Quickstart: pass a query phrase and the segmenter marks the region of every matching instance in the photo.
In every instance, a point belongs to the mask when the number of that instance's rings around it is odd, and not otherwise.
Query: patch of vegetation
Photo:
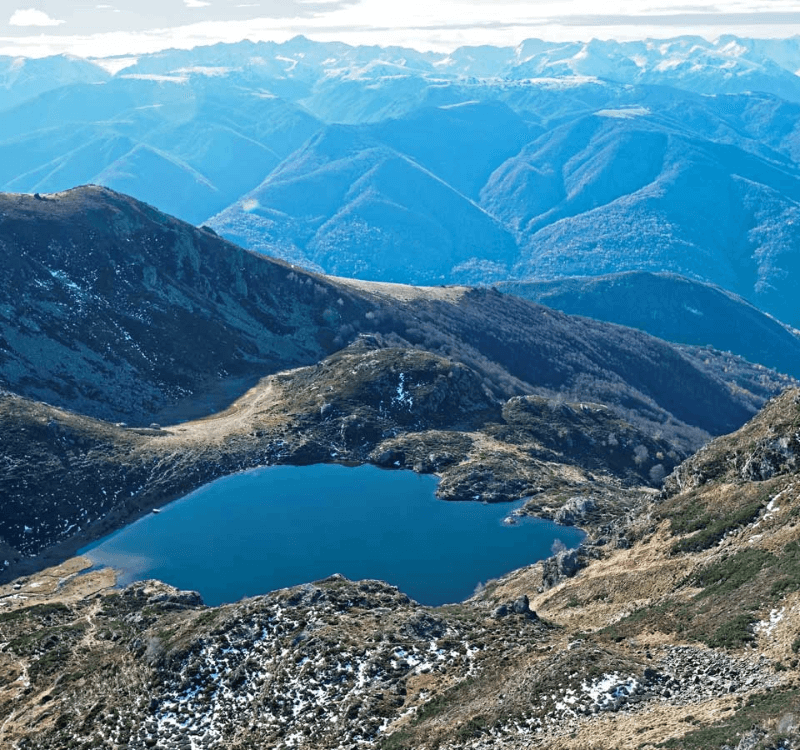
[[[682,584],[703,588],[691,601],[665,603],[637,610],[618,622],[599,631],[600,636],[616,642],[632,637],[648,627],[701,641],[712,647],[739,648],[754,639],[751,627],[756,620],[758,611],[775,604],[785,595],[800,589],[800,544],[792,541],[778,554],[755,548],[749,548],[719,559],[686,578]]]
[[[476,682],[475,678],[468,678],[434,697],[418,709],[413,722],[416,725],[445,711],[452,705],[457,705],[462,702],[464,695]]]
[[[682,629],[673,622],[665,627],[664,622],[665,618],[669,621],[674,621],[681,611],[681,607],[666,603],[636,610],[621,620],[605,627],[598,631],[598,635],[614,642],[619,642],[635,635],[646,626],[652,625],[668,632],[672,632]]]
[[[105,701],[101,698],[90,710],[86,715],[80,728],[84,732],[88,732],[92,730],[97,719],[100,715],[105,707]]]
[[[766,567],[771,567],[777,562],[777,558],[769,552],[759,549],[746,549],[704,568],[690,579],[693,584],[701,587],[705,590],[698,596],[701,598],[727,594],[751,581]]]
[[[416,750],[417,745],[412,733],[407,730],[402,729],[378,741],[378,750]]]
[[[738,648],[754,640],[752,625],[756,622],[757,618],[751,614],[743,613],[735,616],[721,624],[705,641],[709,646],[717,648]]]
[[[694,535],[676,541],[670,550],[674,554],[689,552],[700,552],[717,545],[727,533],[750,523],[756,519],[764,506],[764,501],[758,500],[749,503],[731,513],[720,516],[718,511],[710,511],[694,517],[689,513],[678,516],[672,526],[673,533],[681,535],[691,533]]]
[[[157,632],[157,637],[164,649],[168,649],[172,644],[177,631],[176,627],[160,628]]]
[[[31,655],[48,650],[66,638],[83,631],[86,625],[81,624],[73,626],[47,628],[25,633],[10,641],[8,647],[18,655]]]
[[[428,720],[438,716],[453,706],[463,705],[465,701],[465,694],[476,682],[475,678],[468,678],[435,697],[419,708],[412,722],[412,728],[402,729],[379,741],[378,746],[379,750],[415,750],[420,746],[414,729]],[[488,716],[479,714],[470,718],[455,729],[454,734],[459,742],[463,742],[481,735],[488,731],[496,722]]]
[[[709,565],[690,579],[694,583],[705,588],[698,598],[726,595],[754,581],[759,574],[764,580],[764,585],[760,587],[758,600],[752,602],[753,607],[763,606],[768,603],[776,601],[787,594],[800,589],[800,543],[795,541],[786,545],[780,555],[757,549],[747,549]]]
[[[491,721],[486,717],[482,715],[478,715],[469,719],[466,723],[462,725],[456,730],[455,735],[458,740],[463,742],[473,738],[478,737],[487,732],[491,725]]]
[[[13,622],[25,618],[33,618],[41,620],[47,620],[71,614],[71,610],[65,605],[61,603],[49,603],[45,604],[40,604],[6,613],[0,614],[0,623]]]
[[[70,644],[62,642],[59,646],[53,649],[31,663],[29,667],[28,672],[30,678],[34,683],[41,677],[53,674],[62,670],[65,664],[69,659],[72,653],[72,649]]]
[[[775,568],[780,577],[773,585],[770,593],[774,598],[778,598],[794,591],[800,589],[800,542],[795,541],[786,545],[781,556],[778,558]]]
[[[669,740],[657,747],[684,750],[710,750],[727,746],[734,747],[738,745],[743,735],[754,727],[767,728],[775,719],[796,711],[800,695],[800,690],[794,689],[751,695],[733,717],[727,718],[723,724],[700,728],[681,737]],[[755,748],[776,747],[780,737],[778,730],[767,730],[767,734]]]
[[[217,618],[221,611],[217,608],[210,608],[204,611],[195,619],[194,624],[199,627],[210,624]]]

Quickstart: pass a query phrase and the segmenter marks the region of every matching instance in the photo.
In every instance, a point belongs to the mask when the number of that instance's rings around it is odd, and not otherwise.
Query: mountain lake
[[[338,572],[351,580],[368,578],[385,580],[422,604],[435,605],[460,601],[471,595],[479,583],[550,556],[554,545],[578,546],[585,535],[581,530],[538,519],[519,519],[511,525],[505,521],[520,503],[445,502],[434,498],[438,478],[365,466],[354,468],[326,464],[302,467],[284,466],[267,467],[219,479],[79,551],[97,564],[118,569],[120,583],[156,578],[181,589],[198,590],[208,606],[320,579]]]

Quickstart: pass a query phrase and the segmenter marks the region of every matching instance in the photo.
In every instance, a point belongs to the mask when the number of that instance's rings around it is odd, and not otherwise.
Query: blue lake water
[[[305,467],[272,466],[220,479],[80,551],[97,563],[121,570],[121,582],[157,578],[177,587],[199,591],[207,604],[214,605],[338,574],[354,580],[369,578],[386,580],[420,603],[432,605],[460,601],[472,594],[477,584],[549,556],[556,538],[568,547],[578,546],[584,535],[581,531],[537,519],[526,519],[512,526],[502,523],[516,505],[440,501],[434,495],[438,479],[405,471],[387,471],[368,466],[349,468],[337,465],[317,465]]]

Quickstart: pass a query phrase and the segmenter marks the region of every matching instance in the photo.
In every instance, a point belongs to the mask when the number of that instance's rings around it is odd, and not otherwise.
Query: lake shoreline
[[[117,568],[123,581],[158,579],[178,588],[199,591],[206,602],[213,606],[324,578],[336,572],[351,580],[372,579],[388,581],[421,603],[431,606],[464,601],[480,583],[550,557],[555,545],[578,548],[586,538],[584,530],[521,514],[521,503],[443,502],[436,496],[438,477],[405,471],[387,472],[368,464],[348,469],[331,463],[308,466],[271,466],[232,475],[205,485],[160,513],[141,514],[137,520],[91,547],[77,550],[97,564]],[[507,523],[511,512],[518,523]]]
[[[345,457],[338,460],[318,461],[310,463],[299,457],[297,461],[288,460],[237,469],[212,479],[205,479],[189,489],[165,493],[162,497],[149,495],[136,505],[119,505],[96,521],[67,539],[49,546],[34,556],[17,558],[6,568],[0,567],[0,585],[60,564],[76,556],[79,550],[144,518],[155,509],[160,509],[199,490],[215,481],[267,468],[282,466],[296,466],[337,465],[354,468],[368,465],[387,472],[411,471],[420,476],[434,476],[441,481],[443,472],[419,472],[408,466],[397,467],[369,461],[360,461]],[[487,499],[476,500],[464,495],[437,495],[437,499],[450,503],[472,502],[509,505],[518,502],[525,502],[528,496],[513,498],[491,496]],[[525,511],[524,516],[549,520],[556,520],[544,507],[541,513],[529,514]],[[587,537],[591,537],[591,527],[577,526]],[[0,550],[0,555],[14,556],[15,550]],[[131,497],[131,502],[135,503],[136,499]]]

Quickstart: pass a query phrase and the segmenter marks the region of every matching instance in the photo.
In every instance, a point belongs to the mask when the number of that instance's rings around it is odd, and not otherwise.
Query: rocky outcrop
[[[586,561],[581,556],[578,549],[562,550],[547,559],[542,563],[542,591],[552,588],[567,578],[573,577],[584,566]]]
[[[499,619],[513,614],[522,616],[533,620],[538,619],[538,615],[530,609],[530,603],[527,595],[523,595],[512,602],[505,603],[500,605],[493,610],[493,617]]]
[[[678,467],[664,482],[663,496],[669,497],[701,486],[709,482],[732,481],[761,482],[795,472],[800,464],[800,392],[792,389],[771,400],[756,417],[731,435],[725,436],[702,448],[693,456]]]

